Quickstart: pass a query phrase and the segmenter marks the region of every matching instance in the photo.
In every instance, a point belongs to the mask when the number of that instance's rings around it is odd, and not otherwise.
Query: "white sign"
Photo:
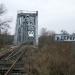
[[[28,36],[30,37],[34,37],[34,31],[28,31]]]
[[[55,36],[55,40],[58,41],[75,41],[75,35],[68,35],[60,34],[56,34]]]

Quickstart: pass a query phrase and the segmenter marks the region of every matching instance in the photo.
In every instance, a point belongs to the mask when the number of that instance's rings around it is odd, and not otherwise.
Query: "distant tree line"
[[[42,46],[53,44],[51,43],[56,43],[55,40],[55,34],[57,34],[57,33],[53,31],[49,31],[45,28],[42,28],[40,37],[39,38],[39,45],[38,43],[39,47],[44,47]],[[59,34],[60,34],[64,35],[62,34],[69,35],[75,35],[75,33],[70,34],[66,31],[65,30],[61,30]]]

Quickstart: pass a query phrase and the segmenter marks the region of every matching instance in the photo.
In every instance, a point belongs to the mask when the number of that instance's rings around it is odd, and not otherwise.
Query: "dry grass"
[[[73,47],[72,49],[72,43],[54,43],[50,44],[46,44],[43,46],[41,47],[43,48],[36,48],[30,47],[26,48],[28,49],[26,53],[27,54],[26,58],[23,59],[26,61],[25,64],[25,71],[27,68],[28,73],[30,73],[30,75],[75,75],[75,61],[74,57],[72,53],[74,53],[72,51]]]

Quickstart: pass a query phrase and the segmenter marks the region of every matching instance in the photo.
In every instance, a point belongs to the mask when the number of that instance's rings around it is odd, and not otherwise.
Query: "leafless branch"
[[[0,4],[0,15],[4,14],[6,11],[6,10],[3,4]]]

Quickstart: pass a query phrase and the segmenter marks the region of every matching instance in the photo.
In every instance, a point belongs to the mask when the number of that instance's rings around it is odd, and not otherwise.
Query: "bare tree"
[[[9,24],[11,21],[11,20],[4,17],[5,14],[7,10],[6,9],[3,4],[0,4],[0,48],[3,47],[8,44],[10,37],[11,36],[7,34],[9,27],[10,27]]]
[[[53,31],[47,30],[46,28],[42,28],[41,32],[41,36],[52,36],[56,33]]]
[[[6,10],[6,9],[3,4],[0,4],[0,32],[1,34],[1,30],[5,30],[6,31],[9,27],[9,22],[11,22],[11,21],[7,19],[3,19],[3,15],[5,14]]]
[[[64,34],[69,35],[69,33],[67,31],[63,30],[61,30],[61,34]]]
[[[41,32],[41,36],[39,38],[39,47],[44,47],[45,45],[49,45],[53,42],[55,33],[54,31],[50,31],[45,28],[42,28]]]

